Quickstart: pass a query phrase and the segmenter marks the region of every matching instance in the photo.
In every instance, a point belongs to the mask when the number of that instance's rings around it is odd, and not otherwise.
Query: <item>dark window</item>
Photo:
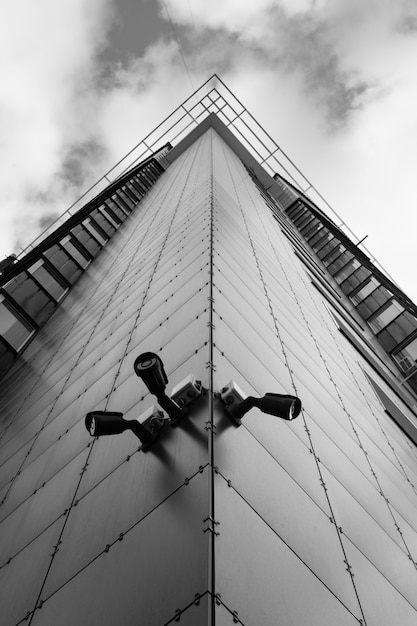
[[[387,305],[380,310],[378,310],[374,316],[368,320],[368,323],[374,331],[377,333],[389,324],[402,313],[404,309],[397,301],[391,300]]]
[[[113,226],[115,230],[120,226],[121,220],[115,216],[112,212],[107,206],[103,205],[99,210],[104,216]]]
[[[319,258],[324,262],[324,260],[329,253],[336,249],[339,251],[340,241],[334,237],[331,233],[328,233],[327,238],[327,243],[321,242],[320,248],[317,246],[314,247]]]
[[[118,201],[123,204],[127,212],[130,213],[133,208],[134,208],[135,204],[131,199],[129,195],[126,193],[124,189],[120,189],[116,192],[115,196],[117,196]]]
[[[355,271],[361,267],[360,263],[357,258],[353,258],[346,263],[334,276],[335,279],[338,284],[342,283],[345,279],[352,275]]]
[[[346,250],[336,258],[333,262],[329,264],[325,263],[327,266],[329,271],[333,276],[343,268],[349,263],[350,263],[354,256],[351,252]]]
[[[96,221],[99,226],[109,237],[115,232],[116,228],[97,208],[91,213],[91,217]]]
[[[0,335],[6,340],[9,345],[17,351],[19,351],[34,332],[34,329],[30,328],[24,321],[19,318],[18,314],[13,311],[8,305],[3,296],[0,295]]]
[[[60,241],[60,244],[81,267],[85,269],[89,263],[91,259],[87,258],[82,253],[76,245],[69,235],[64,238],[64,239]]]
[[[129,183],[129,187],[132,191],[132,193],[137,193],[135,194],[139,196],[139,199],[143,197],[146,193],[148,189],[148,186],[144,180],[132,179],[133,180]]]
[[[359,303],[363,300],[369,295],[377,288],[381,285],[372,275],[368,282],[363,286],[354,294],[350,296],[351,299],[355,305]]]
[[[362,266],[357,269],[347,278],[342,282],[340,286],[342,290],[345,294],[349,294],[366,280],[371,274],[370,270],[363,266]]]
[[[323,226],[318,230],[319,231],[307,240],[309,244],[314,250],[318,250],[324,245],[328,242],[331,236],[328,230]]]
[[[92,257],[95,257],[101,249],[101,247],[95,238],[92,237],[89,231],[80,224],[70,230],[76,240],[83,246]]]
[[[144,196],[144,192],[139,188],[138,190],[131,182],[127,182],[125,188],[125,193],[129,195],[130,198],[136,203]]]
[[[311,247],[313,247],[326,236],[327,232],[322,223],[320,225],[315,233],[312,233],[307,237],[306,238]]]
[[[81,268],[77,266],[73,259],[61,248],[56,244],[44,253],[44,255],[58,271],[72,285],[82,272]]]
[[[92,220],[89,218],[81,222],[85,228],[92,236],[96,240],[103,246],[109,240],[109,236],[101,230],[99,226]]]
[[[417,366],[417,338],[416,338],[404,347],[403,347],[401,351],[394,355],[393,357],[400,367],[403,372],[407,373],[411,371],[415,371]]]
[[[383,306],[391,299],[392,295],[389,291],[382,286],[380,286],[372,291],[369,295],[360,302],[356,307],[358,312],[365,320],[371,316]]]
[[[297,223],[297,228],[302,232],[311,226],[312,222],[314,222],[315,218],[313,214],[309,213],[306,217],[301,219],[299,223]]]
[[[51,274],[45,266],[43,261],[40,260],[27,270],[47,292],[57,301],[59,301],[68,289],[59,283]]]
[[[292,220],[293,221],[305,211],[304,207],[297,205],[295,206],[294,206],[290,209],[287,212],[288,215]]]
[[[412,334],[417,330],[417,320],[407,311],[405,311],[390,323],[378,334],[378,338],[382,342],[386,349],[390,351]]]
[[[308,224],[313,218],[312,214],[310,213],[311,212],[306,210],[303,215],[302,215],[294,221],[295,224],[299,230],[300,230]]]
[[[116,206],[123,216],[129,215],[131,212],[131,208],[133,204],[130,200],[124,193],[123,196],[119,189],[119,193],[113,195],[111,200],[114,206]],[[126,197],[130,201],[128,202],[126,201]]]
[[[311,236],[317,232],[318,228],[320,228],[321,224],[320,220],[316,218],[314,218],[302,231],[302,233],[305,239],[307,239]]]
[[[105,203],[102,208],[106,215],[110,220],[117,227],[123,222],[126,216],[124,212],[119,209],[111,199],[105,201]]]
[[[46,321],[50,316],[56,305],[26,272],[22,272],[3,287],[4,291],[20,306],[23,311],[39,325]]]
[[[322,260],[324,265],[327,267],[333,263],[345,250],[344,246],[343,245],[339,243],[339,244],[335,246],[332,250],[325,255]]]

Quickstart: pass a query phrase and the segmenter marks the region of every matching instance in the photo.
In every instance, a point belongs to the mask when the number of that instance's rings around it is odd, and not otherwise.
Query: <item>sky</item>
[[[310,180],[361,240],[367,234],[366,246],[415,303],[417,296],[415,276],[417,213],[412,191],[417,169],[417,4],[416,0],[191,0],[24,0],[3,5],[0,32],[0,258],[20,250],[211,75],[216,72]]]

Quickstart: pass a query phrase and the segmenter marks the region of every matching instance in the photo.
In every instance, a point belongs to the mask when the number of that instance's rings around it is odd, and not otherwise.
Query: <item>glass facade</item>
[[[254,180],[226,139],[210,127],[181,152],[159,178],[129,183],[103,207],[97,207],[64,237],[50,247],[11,289],[4,285],[0,313],[6,340],[18,350],[29,323],[12,311],[11,298],[26,308],[40,294],[55,306],[65,293],[65,299],[36,334],[2,380],[0,395],[2,409],[0,443],[0,600],[6,624],[60,625],[169,624],[214,624],[311,625],[415,626],[417,619],[417,446],[386,411],[366,374],[374,371],[366,357],[336,328],[327,297],[312,284],[311,277],[329,284],[333,299],[351,303],[353,332],[362,333],[353,318],[357,313],[373,323],[382,342],[401,341],[411,335],[409,311],[392,304],[393,294],[365,272],[350,250],[300,205],[287,213]],[[189,408],[189,415],[175,428],[167,427],[156,444],[144,454],[132,432],[91,439],[84,425],[85,413],[95,410],[121,411],[127,420],[139,418],[156,401],[133,371],[134,359],[145,350],[158,353],[165,365],[170,388],[192,373],[208,391]],[[217,393],[232,379],[248,395],[261,396],[268,392],[298,395],[304,411],[290,423],[252,409],[237,429],[225,414]],[[411,398],[397,393],[384,378],[373,373],[384,393],[395,399],[403,419],[416,424]],[[415,339],[397,360],[416,359]],[[18,291],[27,281],[32,290]]]
[[[351,242],[347,244],[346,237],[324,217],[315,217],[315,211],[305,202],[299,199],[293,202],[286,210],[287,214],[321,261],[341,290],[355,306],[357,312],[367,324],[394,363],[400,365],[399,370],[405,372],[400,364],[402,351],[417,337],[417,307],[370,263],[369,259],[360,253],[357,246]],[[406,381],[409,388],[415,393],[417,392],[417,378],[408,377]]]
[[[29,267],[23,258],[24,271],[17,273],[12,262],[6,268],[6,276],[1,276],[0,292],[7,301],[1,308],[0,327],[0,376],[5,373],[13,362],[15,357],[25,346],[36,330],[46,322],[69,289],[80,277],[110,238],[130,214],[133,209],[157,180],[163,169],[153,158],[135,168],[135,172],[122,177],[119,188],[114,191],[113,186],[93,202],[93,207],[88,205],[76,214],[72,216],[64,236],[59,236],[60,229],[51,235],[29,255],[36,259]],[[25,330],[20,318],[24,318],[29,332]],[[132,194],[131,189],[141,189]],[[86,219],[82,219],[86,213]]]

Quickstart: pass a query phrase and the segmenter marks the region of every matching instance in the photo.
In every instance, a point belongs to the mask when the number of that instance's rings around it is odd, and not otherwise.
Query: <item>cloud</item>
[[[257,2],[230,0],[214,0],[209,4],[203,0],[186,3],[179,0],[165,0],[170,16],[177,25],[183,28],[183,40],[199,41],[197,58],[208,57],[207,50],[214,51],[206,39],[211,37],[221,43],[217,50],[226,50],[223,66],[232,71],[242,65],[236,54],[228,54],[230,44],[241,53],[243,48],[252,57],[260,57],[265,69],[276,69],[277,81],[283,73],[299,76],[303,97],[311,100],[312,106],[319,106],[323,112],[323,124],[333,130],[346,122],[350,116],[369,102],[384,95],[385,91],[394,87],[393,82],[398,81],[398,69],[407,53],[407,45],[415,53],[415,42],[408,37],[417,21],[417,6],[410,0],[400,0],[394,3],[389,0],[352,0],[348,3],[344,0],[261,0]],[[194,55],[188,54],[191,66],[196,64],[194,43]],[[165,12],[161,6],[161,16]]]
[[[89,95],[97,82],[95,59],[105,42],[105,34],[111,19],[111,4],[105,0],[74,0],[62,3],[46,0],[34,3],[29,0],[21,0],[3,7],[1,33],[0,70],[3,86],[0,102],[0,150],[3,184],[0,190],[0,205],[2,225],[2,242],[6,252],[11,251],[10,245],[17,235],[22,241],[33,233],[32,228],[36,228],[36,216],[45,204],[47,213],[55,203],[61,211],[66,198],[57,183],[58,179],[64,184],[66,160],[72,149],[85,135],[94,135],[94,116]],[[41,201],[40,191],[45,196]],[[44,193],[48,188],[50,195]]]

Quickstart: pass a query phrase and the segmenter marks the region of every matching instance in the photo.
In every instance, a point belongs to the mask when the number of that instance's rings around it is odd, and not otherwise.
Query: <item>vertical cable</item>
[[[209,478],[209,516],[214,523],[215,517],[214,476],[214,412],[213,408],[214,390],[213,371],[214,367],[213,360],[213,275],[214,268],[213,263],[213,244],[214,242],[213,229],[213,136],[210,132],[210,236],[209,295],[209,374],[209,425],[208,434]],[[215,626],[215,535],[212,531],[209,535],[209,594],[210,598],[209,605],[208,626]]]

